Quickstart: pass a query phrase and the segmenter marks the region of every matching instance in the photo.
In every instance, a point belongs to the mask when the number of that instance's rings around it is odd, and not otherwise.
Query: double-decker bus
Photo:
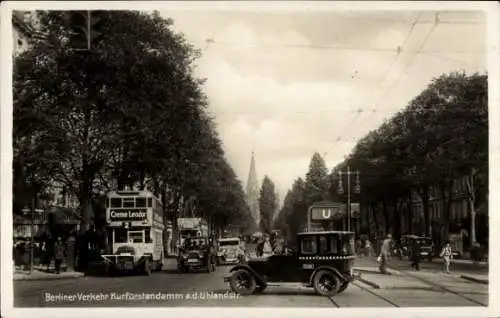
[[[153,269],[161,270],[163,264],[164,254],[164,249],[163,240],[165,228],[164,222],[163,208],[160,200],[148,191],[112,191],[107,194],[106,203],[106,218],[109,236],[113,254],[101,255],[105,262],[107,271],[124,271],[135,270],[143,273],[149,275]]]

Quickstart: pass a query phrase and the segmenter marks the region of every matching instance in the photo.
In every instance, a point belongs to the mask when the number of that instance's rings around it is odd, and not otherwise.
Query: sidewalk
[[[358,265],[354,267],[354,270],[360,273],[359,281],[372,287],[378,289],[432,289],[429,285],[415,279],[410,276],[406,275],[402,272],[392,268],[388,268],[389,275],[381,274],[378,268],[378,262],[374,259],[363,258],[356,261]],[[450,277],[459,278],[475,282],[477,283],[488,284],[488,275],[480,274],[474,274],[457,272],[453,272],[449,274],[444,274],[440,271],[425,271],[416,272],[417,273],[422,274],[433,280],[445,279]]]
[[[35,269],[31,274],[26,270],[15,270],[13,274],[13,281],[28,280],[52,280],[67,279],[83,277],[84,273],[80,272],[70,271],[66,272],[62,272],[58,274],[50,272],[42,271]]]

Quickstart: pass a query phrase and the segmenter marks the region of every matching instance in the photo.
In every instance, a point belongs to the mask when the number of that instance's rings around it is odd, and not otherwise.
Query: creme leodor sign
[[[141,221],[147,219],[147,213],[145,209],[133,209],[125,210],[122,209],[118,210],[111,210],[110,213],[110,221]]]

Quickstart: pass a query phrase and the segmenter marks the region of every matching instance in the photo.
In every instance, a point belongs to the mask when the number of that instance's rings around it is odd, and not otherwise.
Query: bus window
[[[115,243],[127,243],[127,230],[122,228],[117,228],[113,231],[115,231],[114,237]]]
[[[124,198],[123,201],[123,207],[126,208],[133,208],[135,204],[134,199],[135,198]]]
[[[144,198],[136,198],[136,207],[139,208],[145,208],[146,206],[146,199]]]
[[[129,237],[130,243],[144,243],[144,231],[129,231]]]
[[[152,198],[148,198],[148,207],[152,208],[153,206],[152,201],[153,203]]]
[[[121,198],[111,198],[111,208],[121,208],[122,206],[122,202]]]
[[[145,232],[145,243],[150,243],[152,242],[151,233],[150,229],[146,229]]]

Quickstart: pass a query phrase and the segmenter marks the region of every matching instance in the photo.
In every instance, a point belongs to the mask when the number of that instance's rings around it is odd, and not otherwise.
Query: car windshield
[[[181,236],[184,237],[196,237],[197,235],[197,231],[195,230],[181,230]]]
[[[416,240],[416,243],[420,245],[428,245],[432,244],[432,240],[429,238],[420,238]]]
[[[225,241],[221,241],[219,242],[219,246],[235,246],[239,245],[240,242],[237,240],[229,240]]]

